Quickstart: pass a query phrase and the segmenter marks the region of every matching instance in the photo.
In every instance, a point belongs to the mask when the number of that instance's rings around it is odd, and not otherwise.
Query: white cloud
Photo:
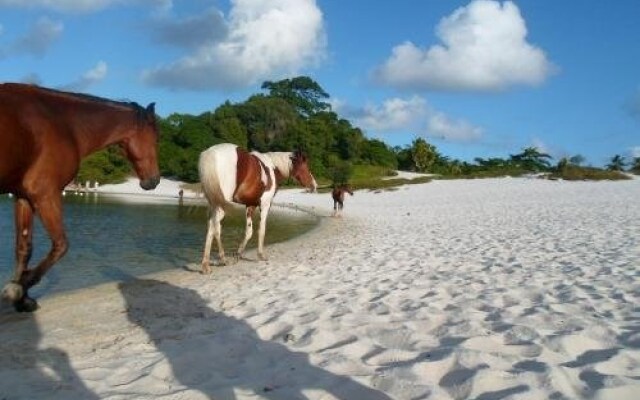
[[[402,129],[416,125],[428,113],[426,101],[422,97],[415,96],[408,99],[394,98],[386,100],[379,106],[371,104],[365,106],[360,112],[355,121],[357,125],[367,129],[380,132],[397,130]]]
[[[61,86],[60,89],[64,90],[80,92],[87,90],[90,86],[103,80],[107,76],[108,68],[107,64],[103,61],[99,61],[93,68],[87,71],[80,77],[74,81],[66,85]]]
[[[143,79],[149,84],[177,89],[209,90],[222,88],[227,89],[242,87],[264,80],[295,73],[307,66],[312,65],[323,58],[325,50],[325,36],[322,13],[314,0],[269,0],[265,1],[245,0],[233,0],[227,23],[228,32],[226,37],[215,43],[205,43],[191,54],[168,65],[161,66],[144,72]]]
[[[41,78],[38,74],[34,73],[29,73],[21,78],[19,81],[23,83],[32,84],[41,86],[43,82]]]
[[[427,121],[427,136],[434,137],[453,142],[472,142],[481,139],[483,132],[482,128],[474,126],[466,121],[462,120],[456,120],[449,117],[445,114],[440,112],[433,112],[429,117]]]
[[[157,10],[166,10],[172,7],[172,0],[78,0],[0,0],[0,7],[26,8],[41,9],[46,9],[66,13],[89,13],[99,11],[114,5],[149,4],[154,5]]]
[[[629,115],[640,120],[640,89],[638,89],[631,98],[628,99],[625,105],[625,108]]]
[[[630,153],[633,158],[640,157],[640,146],[635,146],[630,148]]]
[[[190,49],[196,49],[206,43],[214,43],[224,39],[228,33],[228,28],[223,14],[218,9],[211,9],[197,15],[191,16],[181,19],[174,19],[167,15],[161,15],[150,24],[150,29],[152,34],[159,43],[173,45],[179,47]]]
[[[7,45],[0,48],[0,59],[10,56],[17,55],[28,54],[38,56],[42,56],[61,35],[65,27],[62,22],[52,20],[46,17],[42,17],[36,23],[32,25],[26,33]],[[0,35],[2,30],[0,25]]]
[[[40,8],[49,9],[62,12],[90,12],[102,9],[115,3],[122,3],[124,0],[32,0],[28,1],[20,0],[0,0],[0,7],[5,6],[11,7],[34,8]]]
[[[40,56],[44,54],[48,49],[59,37],[65,28],[62,22],[54,21],[46,17],[41,17],[31,28],[27,33],[27,34],[17,40],[12,46],[11,53],[28,53]]]
[[[463,120],[453,118],[431,107],[424,98],[416,96],[407,99],[397,98],[386,99],[380,106],[371,104],[359,109],[349,107],[343,103],[336,103],[340,106],[334,110],[345,114],[354,121],[354,125],[376,133],[387,132],[412,131],[416,134],[427,137],[456,142],[471,142],[480,140],[483,135],[483,129]]]
[[[437,27],[437,35],[442,43],[423,50],[411,42],[406,42],[393,48],[391,57],[374,71],[374,78],[379,82],[391,86],[443,90],[496,91],[518,84],[539,85],[556,69],[547,59],[544,51],[528,43],[526,39],[527,31],[525,22],[517,6],[511,0],[503,3],[492,0],[474,0],[468,6],[459,8],[451,15],[442,19]]]
[[[537,137],[534,137],[531,142],[531,147],[535,148],[539,151],[543,153],[549,154],[556,153],[556,151],[551,148],[541,139]]]

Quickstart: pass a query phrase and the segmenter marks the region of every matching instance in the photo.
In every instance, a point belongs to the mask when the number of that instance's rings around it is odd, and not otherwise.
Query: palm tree
[[[569,163],[572,165],[579,166],[585,162],[585,157],[579,154],[576,154],[568,159]]]
[[[640,157],[634,157],[629,169],[629,171],[637,175],[640,175]]]
[[[418,138],[414,139],[411,147],[411,151],[412,157],[415,167],[418,172],[427,172],[436,161],[440,157],[435,147],[422,138]]]
[[[533,171],[542,171],[550,169],[550,163],[549,161],[552,157],[548,154],[542,152],[536,147],[528,147],[523,149],[522,153],[514,155],[511,155],[511,160],[517,165],[518,165],[526,170]]]
[[[623,156],[617,154],[611,158],[610,162],[606,167],[608,170],[613,171],[623,171],[626,164]]]
[[[572,164],[570,159],[566,157],[562,157],[559,161],[556,167],[556,171],[560,173],[562,173]]]

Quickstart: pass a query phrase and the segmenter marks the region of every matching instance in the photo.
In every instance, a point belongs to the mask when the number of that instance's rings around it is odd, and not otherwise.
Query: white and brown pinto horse
[[[315,191],[317,184],[309,169],[306,156],[300,152],[274,152],[268,153],[248,152],[233,144],[224,143],[213,146],[201,153],[199,161],[199,172],[203,190],[209,204],[210,212],[202,264],[202,273],[210,273],[210,253],[214,235],[218,248],[220,263],[225,265],[226,261],[221,238],[221,223],[225,215],[225,206],[232,202],[246,205],[246,223],[245,236],[238,249],[238,254],[241,258],[245,248],[253,233],[252,217],[256,207],[260,207],[260,221],[258,243],[258,257],[265,261],[264,244],[267,216],[278,185],[290,176],[303,186]]]
[[[342,211],[344,206],[345,193],[349,193],[352,197],[354,195],[353,191],[350,185],[343,184],[345,185],[334,185],[332,192],[332,196],[334,203],[334,210],[333,217],[341,216]]]

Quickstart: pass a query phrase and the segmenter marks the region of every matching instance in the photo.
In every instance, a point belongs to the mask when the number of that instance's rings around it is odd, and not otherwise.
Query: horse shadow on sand
[[[350,377],[333,374],[311,363],[308,354],[291,350],[281,343],[261,339],[248,323],[212,309],[197,292],[152,279],[138,279],[118,285],[126,302],[128,319],[143,329],[155,346],[168,360],[176,381],[188,390],[195,390],[212,399],[221,400],[236,400],[238,395],[276,400],[333,398],[343,400],[361,399],[374,400],[391,400],[389,396],[357,382]]]
[[[60,349],[53,347],[42,348],[41,341],[43,335],[34,313],[15,313],[12,306],[1,304],[0,312],[0,400],[27,399],[96,400],[100,397],[89,390],[72,367],[67,353]]]

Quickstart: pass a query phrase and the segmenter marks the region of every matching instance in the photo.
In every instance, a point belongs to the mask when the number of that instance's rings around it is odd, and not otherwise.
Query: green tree
[[[353,172],[353,168],[352,164],[348,161],[342,160],[334,155],[330,159],[327,169],[329,172],[329,177],[334,185],[348,184]]]
[[[550,169],[551,165],[549,160],[553,157],[540,151],[537,147],[526,147],[521,153],[511,156],[511,161],[516,165],[528,171],[532,171],[536,172],[541,171],[546,171]]]
[[[396,169],[398,164],[396,156],[393,151],[388,145],[381,141],[376,139],[369,139],[364,142],[362,154],[362,160],[372,165],[378,165],[394,169]]]
[[[265,81],[261,87],[264,90],[268,90],[269,96],[283,99],[294,107],[302,116],[309,116],[321,111],[326,111],[331,109],[330,104],[322,100],[329,98],[329,94],[325,92],[319,84],[307,76],[299,76],[291,79],[286,79],[274,82],[272,81]]]
[[[94,182],[98,182],[101,184],[116,183],[120,183],[124,181],[126,177],[132,174],[131,166],[124,156],[120,148],[116,146],[111,146],[94,153],[84,159],[81,163],[76,179],[78,183],[83,184],[87,181]]]
[[[609,163],[606,167],[608,170],[613,171],[623,171],[626,164],[624,157],[620,155],[616,154],[611,158]]]
[[[248,139],[248,144],[249,148],[260,151],[289,150],[294,147],[297,147],[299,136],[296,134],[298,126],[301,122],[300,117],[291,104],[280,98],[261,95],[255,95],[250,97],[247,101],[239,105],[237,110],[238,116],[246,130]]]
[[[562,157],[558,162],[555,169],[558,173],[564,173],[567,169],[568,167],[572,165],[571,160],[567,157]]]
[[[414,169],[413,159],[412,161],[411,147],[407,146],[402,147],[400,146],[395,146],[393,149],[394,153],[395,153],[398,165],[398,169],[407,171]]]
[[[161,172],[164,176],[170,176],[190,182],[195,182],[199,179],[198,174],[198,161],[200,152],[221,140],[215,140],[211,123],[212,115],[208,112],[197,116],[174,113],[165,119],[161,119],[158,123],[160,134],[158,159]]]
[[[640,175],[640,157],[634,157],[630,166],[630,167],[629,171],[637,175]]]
[[[507,168],[511,166],[511,161],[507,160],[497,157],[493,157],[485,159],[477,156],[474,160],[478,165],[485,169],[492,170]]]
[[[210,122],[215,143],[233,143],[243,148],[248,148],[248,136],[246,128],[238,116],[237,107],[227,101],[216,109],[211,117],[211,121]]]
[[[411,150],[412,158],[416,171],[421,172],[427,172],[430,168],[435,162],[439,156],[435,147],[427,142],[422,138],[416,138],[412,143]]]
[[[585,157],[579,154],[576,154],[568,159],[568,161],[571,165],[580,166],[586,161]]]

